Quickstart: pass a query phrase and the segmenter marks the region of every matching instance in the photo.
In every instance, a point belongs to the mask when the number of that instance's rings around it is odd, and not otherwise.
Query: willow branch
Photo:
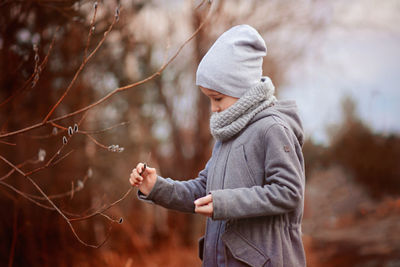
[[[5,105],[12,100],[19,94],[23,92],[32,81],[37,73],[33,72],[29,79],[25,81],[24,85],[18,90],[1,103],[0,104],[0,108]],[[60,26],[59,25],[56,29],[47,53],[45,57],[40,65],[39,70],[40,70],[39,73],[43,71],[48,61],[50,55],[55,43],[56,35],[60,28]]]
[[[79,237],[70,220],[55,204],[31,177],[27,175],[17,167],[2,156],[0,154],[0,159],[2,160],[10,166],[14,168],[14,169],[28,180],[37,190],[47,201],[59,214],[66,222],[70,228],[74,235],[77,240],[84,245],[90,247],[94,248],[98,248],[103,245],[106,241],[108,239],[109,235],[104,239],[104,241],[97,245],[90,244],[84,241]]]
[[[111,24],[106,32],[105,32],[103,37],[94,50],[90,53],[88,57],[85,57],[78,70],[75,74],[72,80],[67,88],[63,94],[59,99],[56,104],[52,107],[50,111],[45,117],[42,122],[47,122],[49,118],[53,113],[55,110],[61,103],[67,95],[71,89],[80,74],[88,62],[98,50],[102,45],[106,39],[106,38],[111,31],[114,25],[117,21],[117,17],[114,17],[114,18]]]
[[[182,44],[174,55],[154,73],[148,77],[142,80],[132,84],[117,88],[95,102],[76,111],[50,120],[44,120],[41,122],[22,129],[3,134],[0,134],[0,138],[3,138],[16,135],[27,132],[34,129],[38,128],[50,123],[58,121],[75,116],[76,115],[84,112],[104,102],[110,98],[114,95],[120,92],[127,90],[145,83],[151,80],[160,75],[171,62],[178,56],[181,51],[198,33],[201,30],[208,20],[210,12],[210,7],[211,3],[209,2],[208,10],[206,18],[202,22],[189,38]]]
[[[30,158],[32,159],[29,159],[21,163],[16,165],[19,168],[21,168],[26,165],[30,163],[32,164],[36,164],[40,162],[40,160],[38,159],[34,160],[34,158]],[[4,180],[10,176],[15,172],[15,169],[11,168],[11,170],[6,174],[0,178],[0,181]]]
[[[121,126],[123,126],[131,123],[131,121],[125,121],[111,126],[103,129],[97,130],[79,130],[79,133],[86,134],[96,134],[103,133],[118,127]]]
[[[130,194],[133,189],[133,187],[130,187],[127,192],[121,198],[114,202],[110,204],[105,207],[102,208],[97,211],[93,212],[93,213],[86,216],[81,217],[77,218],[71,218],[70,221],[77,221],[86,220],[91,218],[97,215],[101,214],[111,208],[111,207],[116,205],[122,201]]]
[[[84,60],[87,57],[88,49],[90,42],[90,40],[94,30],[94,24],[97,12],[97,2],[95,2],[94,7],[94,12],[90,25],[89,35],[88,36],[86,45],[84,53]]]
[[[0,140],[0,143],[12,146],[13,146],[17,145],[15,143],[11,143],[6,141]]]

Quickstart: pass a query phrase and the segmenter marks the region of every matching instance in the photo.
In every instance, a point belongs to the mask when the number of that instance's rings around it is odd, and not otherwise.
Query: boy
[[[200,89],[210,100],[213,114],[210,119],[210,132],[216,140],[211,158],[197,178],[187,181],[176,181],[158,176],[155,169],[146,167],[141,162],[133,170],[130,177],[131,184],[139,188],[138,195],[140,199],[150,201],[165,207],[185,212],[194,212],[208,216],[205,236],[200,240],[200,255],[203,260],[203,266],[305,266],[305,256],[301,236],[301,225],[304,203],[304,164],[302,152],[303,132],[300,120],[297,114],[295,103],[290,101],[277,101],[273,94],[274,87],[269,77],[262,77],[262,61],[267,52],[265,42],[255,29],[247,25],[240,25],[232,28],[220,36],[200,62],[196,76],[196,83]]]

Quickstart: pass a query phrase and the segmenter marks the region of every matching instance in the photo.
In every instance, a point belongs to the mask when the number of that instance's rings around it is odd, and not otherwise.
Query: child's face
[[[220,112],[228,108],[235,103],[238,99],[238,98],[233,97],[223,94],[211,89],[206,88],[199,86],[202,92],[210,99],[211,107],[211,111],[214,112]]]

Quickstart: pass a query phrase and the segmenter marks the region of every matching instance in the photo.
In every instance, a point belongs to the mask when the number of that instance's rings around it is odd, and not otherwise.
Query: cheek
[[[233,105],[236,101],[235,101],[231,99],[226,99],[228,100],[224,101],[223,105],[223,109],[226,109]]]

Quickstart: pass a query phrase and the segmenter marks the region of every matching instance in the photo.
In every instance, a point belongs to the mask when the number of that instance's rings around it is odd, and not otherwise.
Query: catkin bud
[[[91,168],[89,168],[87,172],[88,179],[89,178],[91,178],[93,174],[93,172]]]
[[[78,132],[78,126],[75,122],[74,126],[73,130],[75,131],[73,132]]]
[[[69,126],[68,129],[68,135],[71,136],[72,136],[74,131],[73,130],[71,126]]]
[[[97,0],[94,4],[94,8],[97,9],[98,5],[98,4]]]
[[[66,137],[64,135],[62,141],[63,139],[63,143],[64,145],[67,144],[68,141]]]
[[[122,216],[119,220],[119,224],[122,224],[123,223],[123,219]]]
[[[119,16],[120,10],[119,12],[119,7],[120,6],[116,7],[115,12],[115,16],[117,22],[119,20]]]
[[[80,180],[78,180],[77,184],[77,188],[80,190],[84,188],[84,183]]]
[[[38,160],[42,162],[43,162],[46,156],[46,151],[43,149],[39,149],[38,156]]]
[[[55,127],[53,127],[52,132],[53,135],[56,135],[58,133],[58,129]]]

